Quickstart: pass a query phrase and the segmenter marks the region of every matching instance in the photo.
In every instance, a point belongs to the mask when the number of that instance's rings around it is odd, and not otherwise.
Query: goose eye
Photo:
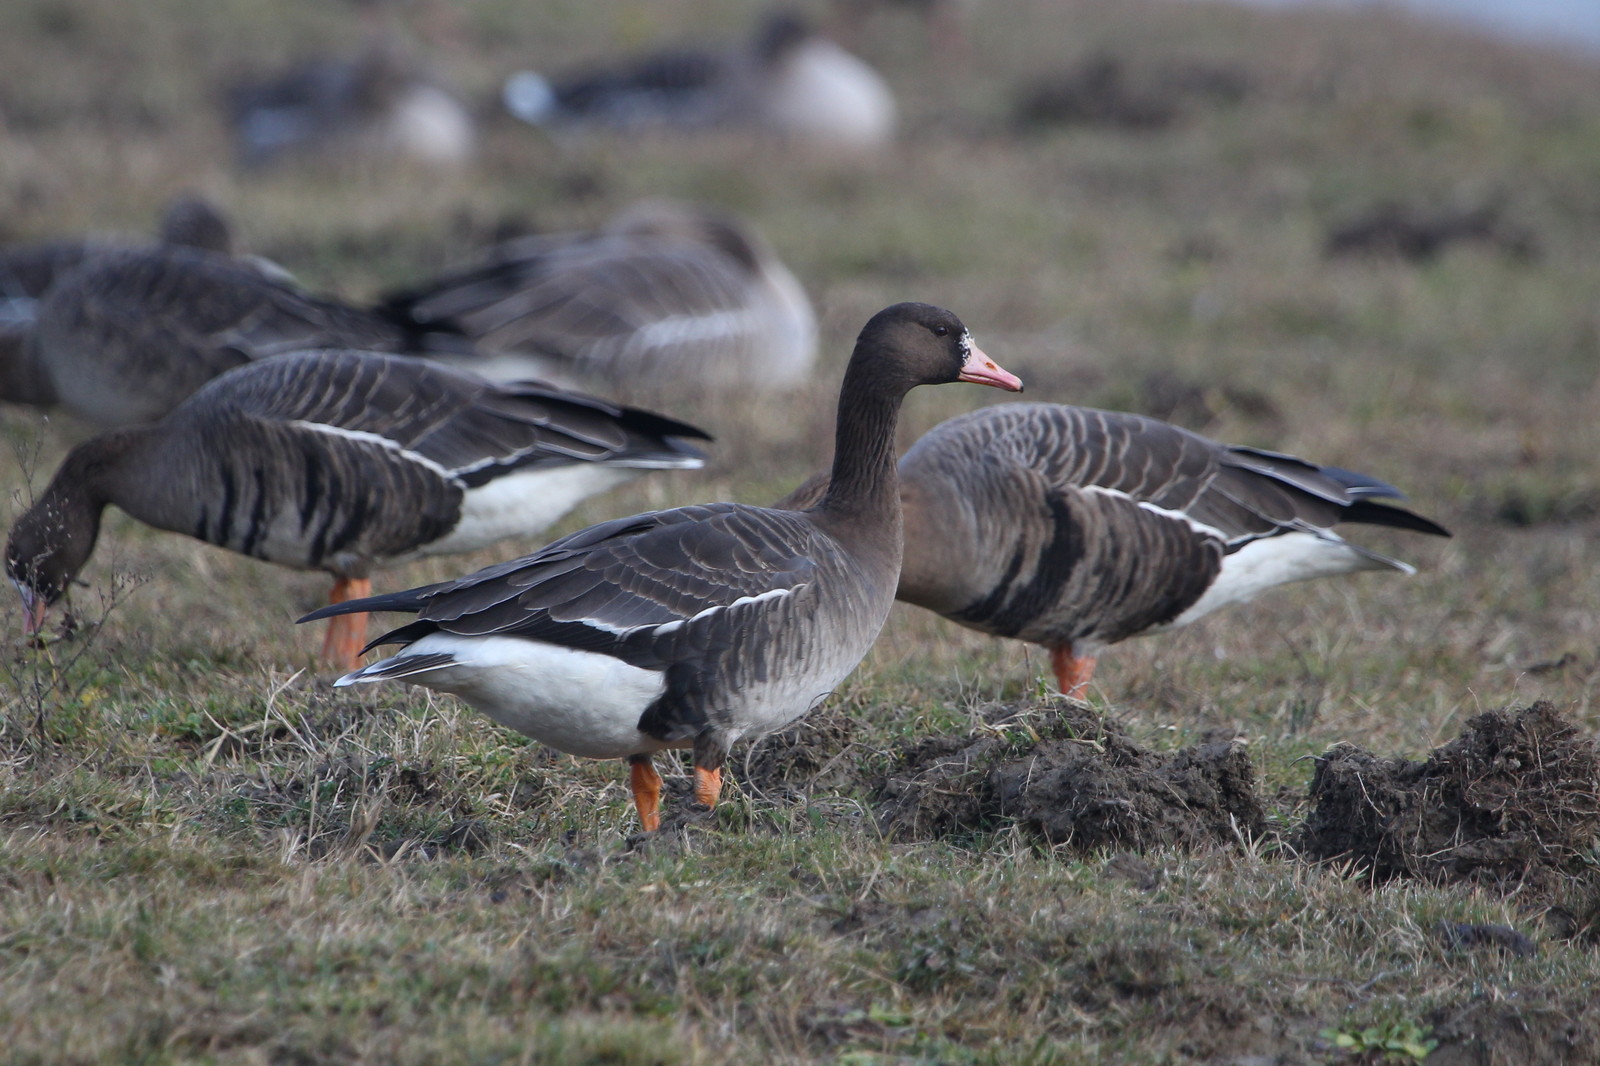
[[[934,327],[933,332],[936,335],[941,337],[949,335],[949,329],[945,326],[942,325]]]

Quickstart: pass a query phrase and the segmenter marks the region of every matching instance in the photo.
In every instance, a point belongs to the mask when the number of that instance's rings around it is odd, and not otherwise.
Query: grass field
[[[1368,13],[1271,13],[1197,2],[994,0],[976,5],[965,59],[931,58],[915,20],[885,12],[863,26],[858,47],[891,77],[906,112],[902,142],[880,159],[823,158],[728,140],[555,142],[492,115],[487,100],[510,69],[548,69],[684,33],[742,33],[749,7],[729,0],[456,4],[437,62],[462,91],[486,101],[480,160],[459,173],[360,159],[242,175],[233,167],[215,96],[232,75],[359,39],[348,6],[259,0],[15,0],[0,7],[0,240],[150,227],[166,197],[198,189],[235,215],[250,245],[318,288],[358,299],[466,258],[500,226],[587,227],[644,194],[702,199],[748,215],[810,288],[823,321],[823,364],[807,392],[748,407],[674,411],[718,434],[711,468],[647,481],[588,503],[563,529],[651,506],[715,499],[769,502],[826,461],[836,381],[856,330],[881,305],[907,298],[949,305],[1036,399],[1150,411],[1209,434],[1384,476],[1457,534],[1450,542],[1357,531],[1363,542],[1417,563],[1420,573],[1296,586],[1173,635],[1118,646],[1102,660],[1091,702],[1143,746],[1166,754],[1219,730],[1245,740],[1267,811],[1262,830],[1201,851],[1050,848],[1007,820],[910,842],[880,830],[873,786],[918,739],[982,731],[995,704],[1049,710],[1045,656],[899,606],[873,654],[819,717],[833,738],[817,771],[768,778],[737,769],[715,815],[691,815],[679,773],[663,833],[639,838],[620,767],[558,756],[420,689],[336,693],[313,656],[322,634],[290,623],[326,595],[327,584],[112,518],[76,602],[95,626],[41,649],[22,643],[16,603],[5,609],[0,783],[0,1059],[18,1063],[1216,1063],[1358,1063],[1533,1064],[1600,1062],[1597,937],[1557,937],[1548,907],[1583,918],[1600,905],[1591,876],[1541,887],[1370,879],[1293,854],[1316,755],[1340,742],[1419,760],[1481,712],[1549,700],[1591,734],[1600,723],[1600,480],[1600,100],[1597,65]],[[1166,124],[1015,128],[1011,104],[1024,82],[1110,59],[1127,89],[1171,108]],[[1323,254],[1329,232],[1391,202],[1426,211],[1492,209],[1499,229],[1425,260]],[[7,407],[2,473],[14,515],[86,426]],[[992,396],[944,387],[908,402],[903,440]],[[534,541],[379,575],[380,590],[439,579],[535,546]],[[1439,923],[1504,923],[1533,938],[1535,953],[1450,942]]]

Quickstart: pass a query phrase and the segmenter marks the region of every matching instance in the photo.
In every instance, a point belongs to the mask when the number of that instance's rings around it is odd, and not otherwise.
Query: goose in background
[[[19,243],[0,248],[0,401],[39,405],[55,403],[53,391],[32,353],[30,339],[37,319],[39,303],[56,281],[98,254],[149,246],[145,243],[115,235],[92,235]],[[236,237],[231,223],[212,203],[198,196],[184,195],[169,201],[159,221],[157,241],[160,245],[196,248],[232,257],[236,251]]]
[[[970,10],[976,0],[834,0],[830,5],[834,12],[839,39],[849,47],[854,48],[866,25],[876,13],[897,10],[908,14],[922,21],[930,52],[946,64],[965,64],[970,56],[970,43],[965,24],[972,18]]]
[[[916,385],[966,381],[1019,391],[1022,384],[983,355],[954,314],[925,304],[899,304],[877,313],[862,330],[845,373],[839,400],[831,486],[814,507],[802,512],[721,502],[648,513],[601,523],[553,542],[537,552],[452,581],[321,609],[302,621],[350,611],[406,611],[418,618],[373,642],[402,645],[396,654],[338,679],[338,685],[399,679],[459,696],[503,725],[572,755],[629,761],[633,796],[644,829],[659,827],[660,780],[650,756],[666,748],[693,748],[696,798],[710,807],[719,797],[722,767],[732,743],[778,729],[809,711],[850,673],[872,645],[892,603],[901,554],[901,522],[894,454],[895,426],[903,396]]]
[[[885,81],[868,65],[819,34],[794,12],[780,11],[765,18],[745,46],[725,51],[690,48],[657,52],[551,81],[524,70],[507,80],[502,96],[509,113],[533,125],[559,130],[606,128],[625,130],[678,130],[739,129],[803,144],[854,150],[878,148],[892,141],[898,112]]]
[[[686,389],[779,389],[805,381],[816,357],[816,318],[802,286],[757,233],[737,219],[708,209],[650,199],[629,207],[596,233],[526,237],[493,248],[485,262],[389,298],[384,304],[390,314],[420,329],[441,328],[465,334],[488,359],[469,364],[495,377],[534,375],[599,384],[633,394]]]
[[[707,438],[703,431],[679,421],[533,382],[503,385],[426,361],[369,352],[328,350],[297,353],[241,367],[208,383],[159,422],[113,430],[73,448],[34,505],[16,522],[6,548],[6,573],[22,595],[27,631],[38,631],[50,606],[60,600],[93,551],[103,510],[112,503],[141,522],[285,566],[326,571],[335,576],[334,602],[370,593],[370,572],[422,555],[473,551],[512,536],[532,535],[553,523],[579,501],[651,470],[699,468],[704,455],[681,438]],[[366,617],[341,618],[329,631],[323,653],[348,670],[358,664]]]
[[[234,86],[227,91],[228,114],[242,165],[258,168],[294,156],[401,156],[428,164],[454,166],[468,163],[476,151],[475,123],[465,106],[387,35],[375,35],[354,58],[310,60],[274,76]]]
[[[38,306],[30,347],[35,402],[57,403],[80,418],[105,427],[155,421],[213,377],[250,362],[300,350],[329,347],[399,352],[464,341],[434,341],[382,315],[307,294],[251,265],[214,253],[178,246],[100,252],[58,279]]]
[[[1449,537],[1437,523],[1376,498],[1405,499],[1398,489],[1372,477],[1271,452],[1222,444],[1148,417],[1051,404],[1008,404],[989,407],[943,422],[917,441],[898,464],[908,546],[896,596],[974,630],[1043,645],[1062,693],[1081,699],[1102,648],[1132,637],[1182,627],[1215,610],[1289,582],[1367,570],[1414,572],[1414,567],[1345,541],[1332,529],[1337,523],[1372,524]],[[827,475],[819,475],[777,505],[807,507],[827,489]]]

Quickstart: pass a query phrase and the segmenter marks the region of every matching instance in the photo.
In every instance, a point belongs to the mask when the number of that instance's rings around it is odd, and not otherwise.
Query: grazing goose
[[[259,167],[293,156],[359,154],[408,157],[432,165],[461,165],[475,153],[475,124],[468,110],[386,35],[377,35],[354,58],[311,60],[269,79],[235,86],[228,91],[228,110],[242,164]]]
[[[47,240],[0,247],[0,401],[49,406],[57,401],[52,386],[36,360],[30,339],[37,318],[39,303],[57,280],[97,255],[141,246],[126,239],[107,235]],[[232,256],[235,242],[231,225],[209,202],[195,196],[181,196],[169,202],[161,217],[158,239],[164,245],[197,248]]]
[[[868,65],[818,34],[793,12],[778,12],[764,20],[746,46],[723,52],[689,48],[648,54],[610,67],[578,73],[553,83],[532,72],[521,72],[508,79],[502,97],[511,114],[533,125],[562,129],[605,127],[629,130],[668,130],[741,129],[801,143],[855,150],[880,147],[893,139],[897,108],[886,84]]]
[[[211,381],[159,422],[110,431],[72,449],[40,498],[15,524],[6,551],[6,572],[23,597],[26,630],[34,632],[91,556],[104,506],[114,504],[140,521],[286,566],[327,571],[335,576],[334,602],[370,593],[370,570],[422,555],[474,551],[509,536],[536,534],[588,495],[614,487],[649,469],[698,468],[703,455],[675,438],[707,436],[680,421],[531,382],[503,385],[425,361],[368,352],[326,350],[297,353],[243,367]],[[365,615],[330,626],[324,652],[349,670],[359,662]]]
[[[96,255],[57,281],[39,306],[32,337],[33,358],[50,396],[77,416],[106,427],[158,419],[211,378],[250,361],[323,346],[399,352],[424,345],[414,332],[380,315],[311,296],[251,266],[217,254],[178,246],[111,251]]]
[[[816,318],[800,284],[758,235],[731,216],[653,199],[632,206],[597,233],[524,238],[495,248],[486,264],[446,276],[412,292],[392,296],[385,304],[392,313],[418,327],[443,327],[472,337],[481,351],[497,353],[516,373],[600,382],[613,389],[652,391],[668,386],[698,391],[707,388],[783,388],[806,378],[816,355]]]
[[[666,748],[693,747],[696,798],[713,806],[720,792],[721,767],[733,742],[780,728],[802,715],[837,686],[866,654],[891,606],[901,553],[901,526],[893,451],[897,412],[905,393],[918,384],[967,381],[1019,391],[1021,382],[988,360],[953,313],[922,304],[899,304],[877,313],[862,330],[848,366],[839,400],[832,488],[808,511],[719,503],[666,510],[605,522],[563,538],[532,554],[453,581],[318,610],[303,621],[348,611],[409,611],[418,618],[373,643],[403,645],[398,653],[339,679],[338,685],[399,679],[457,695],[499,722],[560,750],[583,757],[628,759],[635,803],[646,830],[658,828],[660,779],[651,764],[652,753]]]
[[[1413,567],[1344,541],[1330,528],[1341,522],[1373,524],[1449,536],[1437,523],[1373,497],[1404,498],[1398,489],[1368,476],[1251,448],[1222,445],[1180,428],[1147,417],[1051,404],[1012,404],[989,407],[943,422],[919,440],[898,464],[908,546],[896,596],[968,627],[1045,646],[1062,693],[1081,698],[1102,648],[1134,636],[1173,629],[1280,584],[1365,570],[1414,572]],[[820,498],[828,483],[825,475],[813,479],[778,505],[800,507]]]

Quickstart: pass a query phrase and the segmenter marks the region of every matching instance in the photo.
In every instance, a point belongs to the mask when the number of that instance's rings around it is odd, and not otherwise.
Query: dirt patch
[[[856,736],[855,718],[834,702],[787,728],[764,738],[748,750],[743,759],[736,753],[730,765],[742,785],[762,794],[782,796],[810,786],[834,787],[855,771],[851,760],[844,757]]]
[[[1256,789],[1255,772],[1245,748],[1230,735],[1216,735],[1173,753],[1161,754],[1137,746],[1123,729],[1082,705],[1060,700],[1051,703],[998,706],[985,715],[985,726],[968,737],[928,739],[913,747],[875,788],[884,830],[901,839],[927,839],[1014,823],[1051,844],[1083,852],[1106,847],[1141,849],[1162,846],[1192,848],[1237,841],[1239,834],[1259,833],[1265,817]]]
[[[1462,735],[1421,761],[1380,757],[1351,745],[1340,745],[1320,758],[1310,789],[1311,812],[1295,837],[1298,848],[1310,859],[1356,863],[1375,877],[1413,876],[1438,883],[1462,881],[1523,886],[1552,893],[1570,889],[1589,870],[1584,858],[1596,845],[1600,827],[1600,753],[1595,742],[1547,701],[1523,709],[1491,711],[1471,719]]]
[[[1596,1060],[1596,1049],[1600,1044],[1600,1006],[1588,997],[1563,1003],[1533,1004],[1483,998],[1434,1011],[1427,1020],[1433,1027],[1431,1036],[1440,1042],[1427,1059],[1428,1066],[1499,1066],[1512,1063],[1522,1066],[1591,1066]]]

